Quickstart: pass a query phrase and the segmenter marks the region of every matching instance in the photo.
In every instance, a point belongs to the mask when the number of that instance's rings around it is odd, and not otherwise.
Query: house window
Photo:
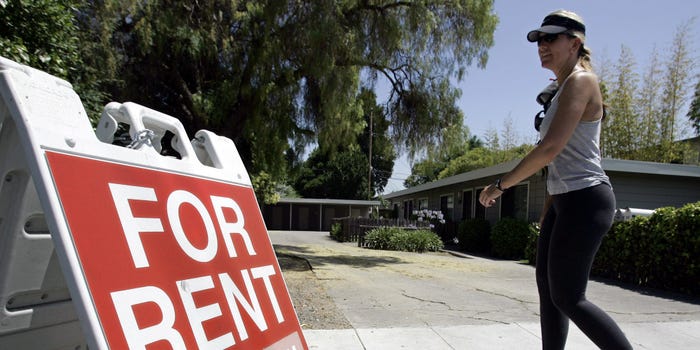
[[[428,198],[422,198],[418,200],[418,210],[427,209],[428,209]]]
[[[462,203],[462,220],[469,219],[471,219],[473,211],[472,212],[473,203],[472,190],[466,190],[468,191],[463,191],[462,198],[463,198]]]
[[[501,195],[501,217],[509,217],[524,220],[528,220],[528,184],[521,184],[513,187]]]
[[[444,216],[447,221],[451,221],[453,218],[454,200],[454,196],[452,195],[445,195],[440,197],[440,209]]]

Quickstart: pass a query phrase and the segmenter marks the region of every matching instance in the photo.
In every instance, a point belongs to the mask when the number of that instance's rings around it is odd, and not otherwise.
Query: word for
[[[210,262],[217,254],[219,241],[217,237],[213,219],[203,202],[192,193],[182,190],[176,190],[169,194],[166,202],[167,216],[175,239],[182,250],[192,259],[199,262]],[[109,183],[109,186],[132,258],[136,268],[144,268],[150,266],[141,236],[142,233],[165,233],[161,218],[135,217],[129,201],[143,201],[158,202],[154,188]],[[238,233],[242,237],[249,255],[256,255],[250,236],[246,230],[244,217],[240,206],[231,198],[216,196],[210,196],[210,200],[214,210],[214,214],[226,248],[230,257],[238,257],[231,236]],[[203,221],[207,237],[207,245],[202,248],[195,247],[186,236],[179,214],[180,207],[185,204],[192,206],[198,213]],[[224,209],[232,209],[236,216],[236,221],[227,223],[224,213]]]

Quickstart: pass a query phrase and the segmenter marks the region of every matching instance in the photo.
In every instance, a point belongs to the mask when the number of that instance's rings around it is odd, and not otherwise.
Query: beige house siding
[[[652,209],[667,206],[679,207],[688,203],[700,201],[700,167],[697,166],[605,159],[603,166],[611,180],[616,196],[618,208],[629,208]],[[478,195],[484,187],[512,169],[520,160],[516,160],[506,163],[457,175],[426,184],[388,194],[384,197],[399,208],[399,215],[402,216],[404,203],[410,202],[414,198],[429,198],[430,210],[440,209],[440,197],[450,193],[455,197],[454,214],[451,221],[457,223],[464,219],[463,206],[468,203],[462,196],[463,191],[471,191],[471,205],[466,212],[478,217],[480,211],[486,219],[494,223],[502,217],[504,206],[500,198],[494,206],[484,209],[478,202]],[[518,184],[527,187],[527,222],[538,222],[546,194],[546,182],[544,173],[541,171]],[[418,203],[413,203],[415,209]]]
[[[658,175],[648,175],[617,172],[607,172],[610,178],[616,195],[618,208],[626,208],[655,209],[661,207],[668,206],[679,207],[687,203],[696,202],[700,200],[700,178],[684,177],[673,177]]]

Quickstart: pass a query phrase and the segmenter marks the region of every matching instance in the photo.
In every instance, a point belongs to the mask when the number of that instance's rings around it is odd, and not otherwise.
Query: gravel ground
[[[307,260],[276,249],[278,260],[288,289],[297,313],[302,329],[347,329],[352,327],[345,317],[328,295],[324,287],[315,274]]]

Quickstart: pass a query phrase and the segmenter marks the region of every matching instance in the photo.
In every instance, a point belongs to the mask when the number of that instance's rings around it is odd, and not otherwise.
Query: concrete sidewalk
[[[323,285],[328,295],[350,324],[351,329],[305,329],[304,334],[310,349],[382,349],[540,349],[539,307],[533,267],[512,261],[494,260],[471,256],[458,257],[447,253],[414,253],[381,251],[359,248],[354,244],[336,242],[330,239],[327,232],[299,232],[271,231],[270,236],[275,247],[307,260],[313,269],[313,273]],[[700,349],[700,299],[601,281],[591,280],[587,293],[588,298],[606,311],[617,321],[636,349]],[[595,345],[572,323],[566,349],[596,349]]]
[[[541,348],[539,324],[532,323],[514,324],[482,325],[470,325],[412,328],[351,329],[333,330],[304,330],[304,334],[310,349],[351,349],[382,350],[405,349],[440,350],[482,350],[511,349],[524,350]],[[700,349],[700,320],[679,322],[629,323],[620,325],[636,349],[678,350],[683,349]],[[596,349],[595,345],[577,328],[572,324],[566,348],[572,350]]]

